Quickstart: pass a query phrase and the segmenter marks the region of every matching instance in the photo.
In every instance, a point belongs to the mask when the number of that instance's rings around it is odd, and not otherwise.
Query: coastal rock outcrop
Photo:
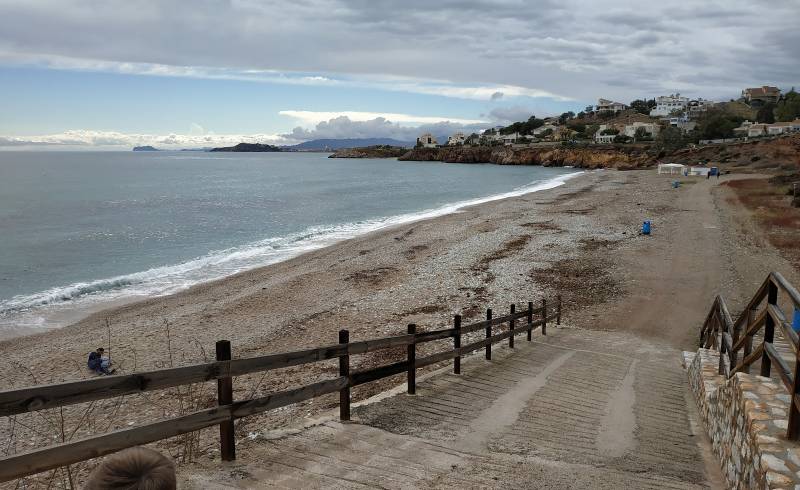
[[[388,145],[374,145],[376,146],[339,149],[329,156],[328,158],[392,158],[399,157],[408,152],[408,148]]]
[[[267,144],[253,143],[240,143],[232,147],[221,147],[208,150],[211,152],[279,152],[283,151],[279,147]]]
[[[491,163],[501,165],[571,166],[590,169],[603,168],[632,169],[647,167],[653,165],[655,159],[647,153],[645,147],[619,148],[611,146],[605,147],[572,147],[560,146],[538,147],[514,147],[508,146],[482,147],[462,147],[418,148],[410,151],[398,159],[406,161],[440,161],[450,163]]]

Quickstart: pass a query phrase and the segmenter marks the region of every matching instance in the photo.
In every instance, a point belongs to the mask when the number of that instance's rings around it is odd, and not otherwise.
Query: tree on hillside
[[[634,139],[636,141],[650,141],[653,139],[652,138],[651,134],[647,132],[647,130],[643,127],[639,127],[635,130]]]
[[[650,112],[656,105],[655,99],[644,100],[640,99],[636,99],[629,104],[632,110],[645,115],[649,115]]]
[[[714,139],[731,138],[735,136],[733,129],[739,126],[745,119],[737,108],[725,105],[721,105],[708,110],[697,120],[697,125],[696,132],[699,139]]]
[[[533,130],[544,125],[544,120],[536,118],[535,116],[531,116],[526,122],[516,122],[499,130],[501,134],[508,134],[517,133],[526,135],[531,134]]]
[[[760,123],[764,123],[771,124],[775,122],[775,115],[774,113],[775,109],[775,105],[772,103],[767,103],[762,106],[758,111],[756,115],[756,121]]]
[[[601,133],[603,135],[618,135],[620,131],[618,129],[612,128],[606,128],[608,129],[604,129]]]
[[[797,118],[800,118],[800,93],[796,92],[793,86],[790,91],[786,93],[784,97],[777,105],[774,112],[775,118],[778,121],[792,121]]]
[[[614,138],[613,142],[616,143],[627,143],[631,141],[631,138],[628,136],[623,134],[619,134]]]
[[[681,130],[672,126],[668,126],[661,131],[655,141],[654,146],[661,151],[670,152],[675,151],[687,145],[689,141],[688,138],[685,138]]]
[[[560,124],[564,124],[569,120],[574,118],[575,117],[575,113],[571,111],[567,111],[569,112],[562,113],[559,117],[559,122]]]

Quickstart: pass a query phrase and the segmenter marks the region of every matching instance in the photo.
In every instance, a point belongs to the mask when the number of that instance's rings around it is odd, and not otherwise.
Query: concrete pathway
[[[401,394],[355,408],[352,423],[341,424],[333,419],[288,436],[268,441],[253,442],[239,449],[239,461],[205,472],[195,470],[184,481],[184,488],[560,488],[709,488],[702,446],[703,436],[695,421],[678,352],[645,342],[627,334],[550,327],[547,337],[535,336],[531,344],[519,336],[516,349],[496,348],[492,362],[477,355],[465,361],[459,377],[444,371],[419,382],[416,396]]]

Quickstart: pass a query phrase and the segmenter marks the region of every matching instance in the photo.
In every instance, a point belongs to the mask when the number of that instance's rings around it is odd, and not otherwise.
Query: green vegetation
[[[776,106],[774,112],[775,120],[780,121],[792,121],[800,117],[800,94],[792,88]]]
[[[520,134],[531,134],[533,130],[545,125],[544,120],[538,119],[534,116],[531,116],[526,122],[516,122],[499,130],[501,134],[511,134],[516,132]]]
[[[690,142],[690,138],[686,137],[680,129],[670,126],[662,130],[657,137],[654,143],[654,147],[659,151],[670,152],[683,148]]]
[[[762,123],[771,124],[775,122],[775,115],[774,113],[776,105],[772,103],[767,103],[760,108],[756,114],[756,122]]]
[[[650,111],[657,106],[655,99],[648,99],[644,100],[640,99],[636,99],[629,104],[630,108],[640,114],[649,115]]]

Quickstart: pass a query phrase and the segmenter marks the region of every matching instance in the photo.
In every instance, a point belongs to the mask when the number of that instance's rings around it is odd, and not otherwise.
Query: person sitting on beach
[[[99,374],[113,374],[114,370],[110,368],[110,359],[104,355],[104,348],[100,347],[95,351],[90,353],[88,358],[87,365],[89,369]]]
[[[133,447],[107,457],[94,469],[83,487],[84,490],[118,489],[133,490],[176,490],[175,464],[158,452],[151,449],[140,447]]]

